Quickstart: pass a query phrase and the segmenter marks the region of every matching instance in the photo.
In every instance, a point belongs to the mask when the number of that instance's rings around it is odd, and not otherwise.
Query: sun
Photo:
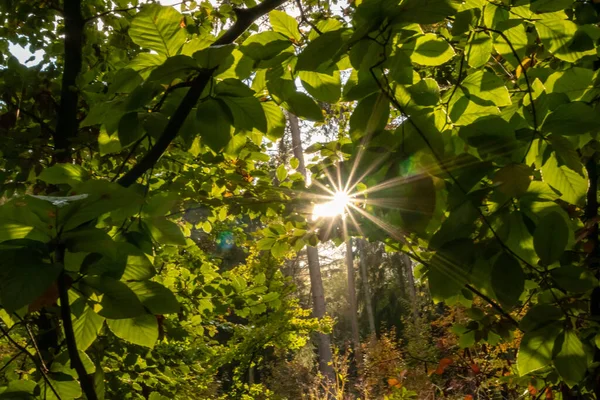
[[[351,197],[346,191],[342,190],[336,190],[336,192],[332,195],[330,200],[324,203],[316,204],[314,206],[312,216],[314,220],[321,218],[329,218],[339,216],[344,216],[348,208],[352,201]]]

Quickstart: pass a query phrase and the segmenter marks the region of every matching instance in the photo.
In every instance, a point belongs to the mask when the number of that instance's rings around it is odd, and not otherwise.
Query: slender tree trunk
[[[324,291],[317,248],[312,246],[307,246],[307,258],[310,277],[313,306],[313,316],[320,319],[324,317],[326,313],[326,308]],[[331,343],[329,335],[322,333],[318,333],[319,368],[321,373],[333,383],[335,380],[335,374],[331,364],[332,360]],[[307,175],[303,154],[303,150],[298,120],[295,115],[288,113],[288,118],[292,139],[292,144],[294,156],[298,159],[299,163],[298,170],[306,179]]]
[[[416,288],[413,271],[412,264],[412,260],[406,254],[402,254],[400,257],[402,263],[406,274],[408,285],[408,292],[410,299],[413,319],[416,320],[418,316],[418,309],[416,292]]]
[[[586,198],[585,219],[587,223],[597,220],[599,203],[598,200],[598,167],[596,159],[597,154],[593,154],[585,165],[589,180],[589,185]],[[598,222],[594,222],[591,227],[588,240],[592,243],[593,247],[588,259],[588,267],[594,272],[596,277],[600,278],[600,246],[599,234],[600,230]],[[590,313],[592,317],[600,318],[600,288],[596,287],[592,293],[590,301]],[[600,375],[597,368],[593,388],[596,397],[600,400]],[[600,349],[594,350],[594,362],[600,362]]]
[[[367,242],[363,239],[359,239],[358,242],[360,258],[360,270],[363,289],[365,300],[365,307],[368,319],[369,326],[370,332],[373,337],[376,337],[376,331],[373,307],[372,306],[372,301],[369,282],[368,277],[368,266],[367,253],[368,247]]]
[[[352,342],[353,340],[355,359],[360,366],[362,358],[360,346],[360,341],[358,323],[358,319],[356,295],[354,265],[354,259],[352,249],[352,238],[346,238],[346,261],[348,281],[348,299],[349,303],[352,332]]]

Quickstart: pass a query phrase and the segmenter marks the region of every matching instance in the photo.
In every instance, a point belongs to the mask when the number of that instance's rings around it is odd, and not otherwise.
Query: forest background
[[[466,399],[600,399],[600,244],[598,236],[598,132],[600,128],[600,2],[583,0],[357,0],[347,3],[322,0],[135,2],[124,0],[0,0],[0,399]]]

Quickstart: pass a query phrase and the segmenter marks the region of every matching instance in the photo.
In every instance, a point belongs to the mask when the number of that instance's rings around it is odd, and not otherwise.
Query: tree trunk
[[[410,298],[412,311],[413,319],[416,320],[418,313],[418,309],[416,292],[416,288],[414,278],[412,265],[412,261],[408,255],[402,254],[400,258],[402,263],[405,270],[408,283],[408,293]]]
[[[363,289],[365,300],[365,307],[368,319],[370,334],[374,337],[376,337],[376,331],[373,307],[372,306],[372,300],[370,291],[370,287],[368,277],[368,265],[367,254],[368,246],[367,242],[363,239],[359,239],[358,242],[360,258],[360,270]]]
[[[313,304],[313,316],[319,319],[323,318],[326,313],[326,308],[323,284],[320,268],[318,251],[316,247],[307,246],[307,259],[310,276],[311,288]],[[318,342],[319,364],[319,368],[324,377],[333,382],[335,381],[335,374],[331,364],[332,360],[331,344],[329,335],[322,333],[317,333]],[[299,163],[298,170],[306,179],[307,175],[303,154],[303,150],[298,120],[295,115],[288,113],[288,118],[292,139],[292,144],[294,156],[298,159]]]
[[[588,266],[595,274],[596,278],[600,278],[600,264],[598,261],[600,257],[600,241],[599,237],[600,229],[597,220],[599,203],[598,202],[598,166],[596,160],[597,154],[593,154],[585,165],[586,170],[588,174],[589,184],[586,198],[585,217],[585,222],[588,223],[595,221],[592,225],[589,234],[589,241],[593,247],[588,259]],[[590,313],[592,317],[600,318],[600,288],[596,287],[592,292],[590,302]],[[600,400],[600,374],[597,373],[598,369],[596,371],[593,388],[596,397]],[[600,349],[595,349],[593,358],[594,362],[600,362]]]
[[[352,342],[353,340],[355,359],[358,365],[360,365],[362,358],[360,346],[360,341],[358,323],[358,319],[356,295],[354,267],[354,259],[352,249],[352,238],[346,238],[346,260],[348,283],[348,297],[352,331]]]

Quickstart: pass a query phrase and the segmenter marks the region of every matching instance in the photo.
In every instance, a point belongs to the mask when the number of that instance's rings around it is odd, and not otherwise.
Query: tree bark
[[[411,304],[412,315],[414,320],[416,320],[418,315],[416,289],[413,271],[412,264],[412,260],[405,253],[400,256],[401,263],[402,261],[403,268],[406,273],[407,280],[408,284],[408,293],[410,298]]]
[[[356,295],[354,267],[354,259],[352,249],[352,238],[346,238],[346,261],[348,285],[348,298],[350,313],[352,332],[352,342],[353,340],[355,359],[358,365],[360,365],[362,358],[360,346],[360,341],[358,323],[358,319]]]
[[[313,316],[321,320],[326,315],[326,307],[324,291],[317,248],[312,246],[307,246],[307,259],[310,277],[312,297]],[[335,374],[331,364],[332,360],[331,342],[329,335],[322,333],[317,333],[319,360],[319,367],[320,371],[324,377],[332,382],[335,382]],[[299,165],[297,169],[306,179],[307,175],[303,154],[303,150],[298,119],[294,114],[288,113],[288,118],[292,139],[292,144],[294,156],[298,159]]]
[[[360,258],[360,270],[363,289],[365,300],[365,309],[367,314],[370,332],[373,337],[376,337],[376,330],[373,307],[372,306],[372,301],[369,282],[368,277],[368,262],[367,258],[368,246],[367,242],[363,239],[359,239],[358,243]]]
[[[593,154],[585,165],[586,170],[588,174],[589,184],[586,198],[585,219],[586,223],[597,220],[599,203],[598,200],[598,168],[596,160],[597,155]],[[588,239],[593,247],[588,259],[588,267],[594,272],[596,277],[600,279],[600,252],[599,227],[598,222],[593,222],[590,228]],[[590,300],[590,313],[592,317],[600,318],[600,288],[596,287],[593,291]],[[596,373],[593,388],[596,397],[600,399],[600,374]],[[600,349],[594,350],[594,362],[600,362]]]

